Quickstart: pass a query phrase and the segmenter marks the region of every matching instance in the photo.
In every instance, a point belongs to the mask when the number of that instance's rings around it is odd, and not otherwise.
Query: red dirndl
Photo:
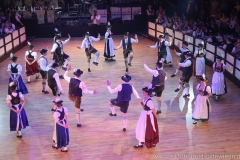
[[[33,75],[37,73],[39,73],[39,67],[37,61],[36,61],[31,65],[29,65],[26,61],[26,72],[27,76],[29,76]],[[27,58],[27,59],[29,62],[33,62],[35,60],[31,58]]]
[[[145,140],[145,144],[147,148],[150,148],[157,144],[159,141],[159,132],[157,120],[155,116],[153,114],[154,118],[154,122],[156,131],[156,133],[153,129],[151,122],[150,115],[147,115],[146,126]]]

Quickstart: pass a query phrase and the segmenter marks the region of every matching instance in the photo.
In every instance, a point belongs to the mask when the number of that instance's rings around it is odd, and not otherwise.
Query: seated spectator
[[[213,34],[214,33],[210,33],[207,40],[208,43],[212,43],[213,45],[217,45],[218,42],[217,39]]]
[[[153,10],[151,5],[148,5],[148,9],[146,11],[148,17],[148,21],[153,21],[154,19],[154,10]]]
[[[205,36],[209,36],[209,31],[206,25],[205,24],[202,28],[202,32],[203,31]]]
[[[198,28],[197,26],[197,30],[193,32],[193,37],[198,38],[204,38],[204,33],[199,26]]]
[[[168,21],[168,23],[166,23],[166,27],[171,28],[173,28],[173,23],[171,18],[169,18]]]
[[[5,24],[4,31],[5,34],[9,34],[13,32],[14,32],[15,28],[15,25],[11,23],[9,22],[11,21],[7,21]]]
[[[230,20],[229,26],[229,30],[231,33],[235,32],[235,27],[236,27],[238,22],[237,17],[238,16],[234,16],[234,18]]]
[[[35,11],[36,10],[42,10],[42,7],[39,6],[38,3],[35,3],[35,6],[33,10]]]
[[[173,24],[173,29],[176,31],[181,31],[181,29],[178,21],[175,21],[174,26]]]
[[[165,23],[165,21],[161,15],[159,15],[156,20],[156,23],[162,25],[166,24]]]
[[[162,14],[163,10],[161,6],[159,6],[159,8],[156,12],[156,13],[157,18],[160,14],[162,17]]]
[[[226,39],[226,43],[224,44],[222,48],[225,49],[226,53],[231,53],[234,47],[234,43],[233,45],[231,38],[229,37]]]
[[[192,27],[193,31],[196,31],[198,26],[197,22],[195,20]]]
[[[193,33],[193,31],[190,25],[188,25],[187,28],[187,30],[182,32],[185,34],[190,35],[194,34]]]
[[[226,27],[229,20],[229,18],[224,14],[226,13],[222,13],[222,15],[220,19],[222,23],[222,27]]]
[[[166,16],[166,13],[163,9],[162,16],[165,21],[165,23],[168,23],[169,22],[169,18]]]
[[[234,54],[239,53],[240,51],[240,39],[238,39],[237,42],[236,46],[233,48],[231,53]]]
[[[180,18],[180,25],[181,29],[185,29],[185,26],[187,29],[187,24],[188,22],[186,17],[183,13],[181,20]]]
[[[224,38],[221,32],[222,31],[218,31],[218,36],[217,34],[216,38],[219,44],[222,44],[224,40]]]

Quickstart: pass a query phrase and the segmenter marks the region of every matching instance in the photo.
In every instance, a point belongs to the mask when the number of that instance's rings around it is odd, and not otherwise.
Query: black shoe
[[[157,110],[156,114],[161,114],[161,110]]]
[[[52,148],[57,149],[59,148],[54,145],[52,145]]]
[[[68,69],[66,67],[62,67],[62,70],[66,71]]]
[[[128,68],[126,68],[126,72],[128,72]]]
[[[39,75],[37,75],[36,78],[37,80],[39,77]]]
[[[77,124],[77,127],[81,127],[81,124]]]
[[[111,58],[111,61],[117,61],[115,59]]]
[[[131,63],[128,63],[129,66],[132,66]]]
[[[136,148],[143,148],[143,145],[138,145],[138,144],[132,147]]]
[[[173,65],[171,64],[169,64],[169,67],[173,67]]]
[[[88,72],[91,72],[90,68],[88,68]]]
[[[172,74],[171,77],[175,77],[176,75],[177,74]]]
[[[80,111],[83,112],[84,110],[85,109],[81,108]]]
[[[197,124],[197,121],[194,121],[193,124]]]
[[[98,63],[97,62],[93,62],[94,65],[98,66]]]
[[[126,128],[123,128],[124,133],[126,130]]]
[[[174,92],[177,92],[181,89],[178,88],[174,90],[176,91]]]
[[[31,81],[27,81],[28,84],[32,82]]]
[[[16,137],[18,138],[22,138],[22,135],[17,135]]]
[[[61,152],[68,152],[68,150],[61,150]]]
[[[191,95],[189,93],[188,95],[186,94],[182,97],[187,98]]]
[[[45,91],[43,90],[41,91],[45,94],[49,94],[49,93],[46,89]]]
[[[60,79],[64,79],[64,78],[61,74],[59,77]]]
[[[61,94],[61,91],[58,95],[58,98]]]
[[[115,114],[109,113],[109,116],[117,116],[116,112]]]

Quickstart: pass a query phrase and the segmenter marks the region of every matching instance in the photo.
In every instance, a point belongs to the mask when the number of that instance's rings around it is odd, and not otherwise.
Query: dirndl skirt
[[[29,93],[27,88],[26,87],[24,83],[21,74],[18,79],[17,86],[17,92],[22,92],[20,93],[25,94]],[[11,74],[13,78],[17,77],[17,74]],[[11,83],[13,81],[10,77],[9,79],[9,83]],[[9,86],[8,88],[8,92],[9,96],[11,93],[9,89]]]
[[[31,65],[29,65],[26,61],[26,75],[29,76],[33,75],[37,73],[39,73],[39,67],[37,61],[36,61]],[[28,58],[29,63],[30,62],[33,62],[35,60],[31,58]]]
[[[56,125],[56,130],[57,146],[59,148],[66,147],[69,143],[69,132],[68,128],[65,128],[57,124]],[[65,124],[66,122],[66,120],[62,120],[64,121],[60,121],[60,123]]]
[[[19,115],[13,111],[11,109],[10,112],[10,131],[20,131],[28,126],[29,126],[28,119],[25,111],[24,108],[23,108]],[[17,105],[19,106],[15,105],[11,107],[16,110],[20,110],[22,106],[21,104],[19,104]]]

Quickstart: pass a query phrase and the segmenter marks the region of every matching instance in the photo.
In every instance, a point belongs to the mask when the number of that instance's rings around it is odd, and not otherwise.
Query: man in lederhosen
[[[188,47],[188,42],[187,41],[183,41],[182,46],[181,48],[178,44],[178,46],[181,52],[176,52],[175,48],[174,51],[180,58],[179,62],[182,63],[185,61],[185,54],[183,53],[190,51],[187,47]],[[183,68],[179,67],[177,68],[175,73],[171,75],[171,77],[175,77],[180,69],[181,71],[182,69]]]
[[[80,78],[83,73],[84,72],[79,69],[74,69],[73,75],[74,73],[75,77],[73,78],[72,78],[68,76],[68,72],[71,70],[71,66],[69,66],[68,65],[67,70],[64,75],[64,79],[69,83],[69,94],[68,96],[71,101],[75,104],[76,113],[77,121],[77,127],[81,127],[80,118],[80,111],[84,111],[83,110],[80,106],[81,106],[82,98],[82,93],[89,94],[97,94],[97,90],[96,89],[93,91],[89,91],[86,86],[84,82],[80,80]]]
[[[96,55],[95,56],[93,63],[94,65],[98,66],[98,62],[97,61],[100,54],[100,52],[94,48],[94,43],[95,41],[99,41],[100,39],[100,34],[98,34],[98,38],[95,38],[89,35],[91,34],[88,32],[86,32],[84,40],[83,39],[81,47],[78,46],[79,49],[81,49],[85,48],[85,52],[87,57],[88,67],[88,72],[91,72],[90,68],[90,64],[91,56],[92,53]]]
[[[133,58],[133,54],[132,43],[138,43],[138,38],[136,34],[135,35],[135,39],[131,38],[129,38],[129,32],[127,32],[124,34],[124,38],[125,39],[121,40],[120,45],[114,50],[117,50],[123,47],[123,53],[125,61],[126,71],[127,73],[128,71],[128,65],[131,66],[131,62]],[[129,62],[128,61],[128,55],[130,55]]]
[[[148,46],[151,48],[158,48],[158,58],[157,62],[161,62],[162,63],[166,60],[167,54],[167,48],[165,47],[169,46],[169,42],[165,40],[163,35],[159,35],[159,42],[158,40],[154,46]]]
[[[158,105],[158,109],[156,113],[159,114],[161,113],[161,99],[162,93],[165,87],[164,88],[165,84],[165,80],[167,79],[165,71],[163,71],[163,63],[159,62],[156,63],[156,70],[153,70],[148,67],[146,63],[146,61],[144,61],[144,67],[146,70],[148,72],[153,75],[152,81],[149,85],[148,88],[153,90],[151,91],[156,93],[155,94],[157,101]]]
[[[43,81],[42,82],[42,88],[43,86],[42,92],[46,94],[50,93],[46,90],[46,85],[47,75],[48,71],[52,65],[53,62],[49,64],[48,63],[47,57],[46,57],[48,50],[44,49],[41,49],[40,51],[41,55],[38,61],[40,73],[42,77]]]
[[[53,45],[51,52],[51,53],[55,55],[53,55],[53,60],[57,63],[58,63],[60,67],[62,70],[66,70],[67,65],[70,59],[70,57],[66,54],[64,53],[63,49],[63,45],[67,44],[70,40],[70,35],[68,35],[69,38],[67,40],[63,41],[61,40],[61,36],[56,36],[56,41]],[[60,70],[59,71],[60,75],[59,78],[63,79],[63,77]]]
[[[47,80],[48,78],[48,85],[49,87],[52,91],[53,97],[54,95],[54,100],[57,100],[55,99],[59,96],[58,94],[58,90],[62,93],[60,94],[64,94],[64,90],[63,90],[59,79],[59,75],[57,71],[58,71],[59,64],[57,63],[53,63],[51,67],[52,68],[48,70],[48,74],[46,75],[48,75]],[[55,111],[53,110],[57,108],[53,108],[52,111]]]
[[[131,99],[131,94],[133,93],[136,98],[141,99],[138,94],[134,87],[130,84],[129,83],[130,79],[131,81],[131,76],[127,75],[125,75],[120,78],[124,81],[124,83],[117,86],[116,88],[112,89],[110,86],[111,83],[108,79],[106,83],[108,89],[111,94],[118,93],[118,95],[116,99],[111,99],[109,102],[111,111],[112,112],[108,114],[111,116],[117,116],[114,106],[116,106],[120,107],[121,112],[122,112],[124,128],[123,127],[123,131],[126,131],[127,123],[127,113],[129,105],[129,103]]]
[[[182,67],[182,76],[179,80],[179,85],[177,89],[174,91],[177,92],[181,89],[184,84],[186,88],[186,92],[184,96],[182,97],[187,98],[190,96],[189,91],[189,82],[191,77],[193,73],[193,61],[191,57],[192,57],[192,52],[190,51],[188,51],[184,53],[186,59],[185,60],[183,63],[178,63],[179,67]]]

